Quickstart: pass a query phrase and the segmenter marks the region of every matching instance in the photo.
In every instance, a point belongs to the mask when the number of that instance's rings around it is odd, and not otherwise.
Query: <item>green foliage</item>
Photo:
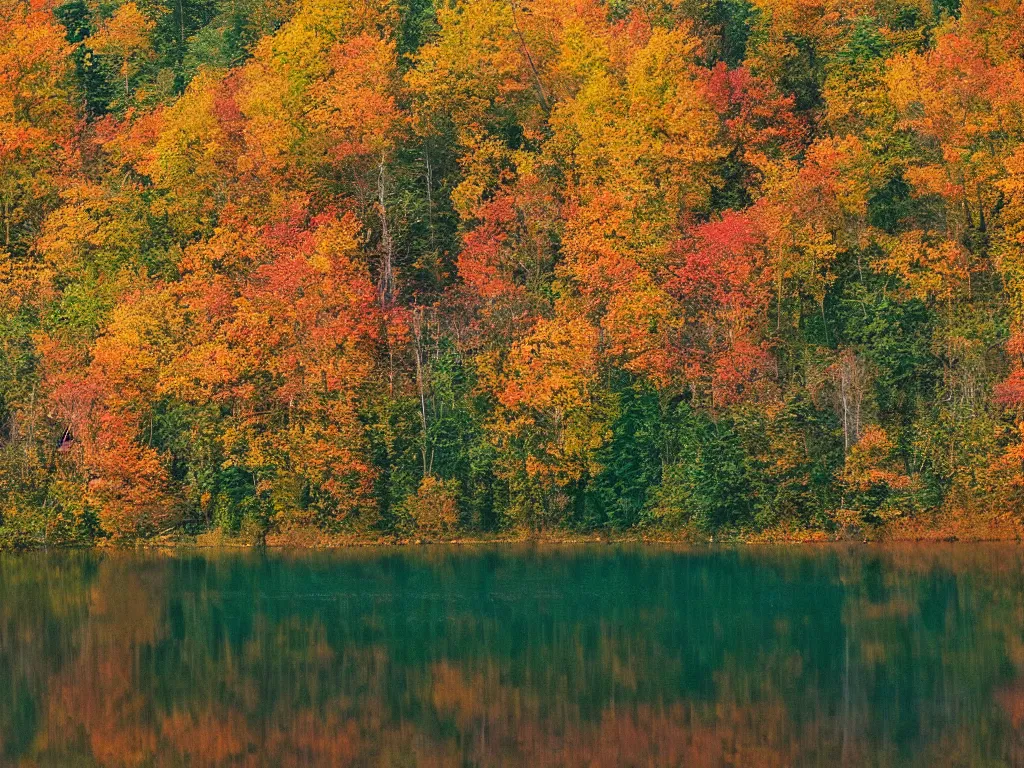
[[[662,452],[666,437],[662,416],[662,408],[658,393],[644,383],[627,379],[619,389],[619,416],[613,427],[613,436],[598,456],[604,470],[594,480],[587,494],[588,505],[595,508],[588,518],[581,521],[588,528],[609,527],[616,530],[625,530],[636,524],[649,506],[651,493],[660,484],[662,469]]]
[[[665,417],[672,460],[665,465],[660,487],[656,491],[650,519],[658,524],[672,527],[684,525],[705,533],[723,529],[735,530],[751,523],[754,511],[742,442],[735,422],[729,418],[712,419],[694,411],[686,403],[678,403]]]

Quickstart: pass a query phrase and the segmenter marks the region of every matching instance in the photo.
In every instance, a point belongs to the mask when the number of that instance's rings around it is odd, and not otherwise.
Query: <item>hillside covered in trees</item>
[[[702,533],[846,532],[1015,518],[1024,504],[1024,5],[1014,0],[504,0],[0,0],[0,542],[16,544],[215,531],[258,538],[270,531],[315,530],[329,534],[466,535],[507,531],[682,530]]]

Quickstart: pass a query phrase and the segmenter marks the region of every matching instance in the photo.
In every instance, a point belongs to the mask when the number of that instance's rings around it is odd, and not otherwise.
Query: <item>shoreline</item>
[[[816,531],[777,531],[704,535],[685,530],[671,531],[574,533],[562,531],[522,532],[473,536],[438,537],[420,536],[374,536],[363,534],[328,534],[317,530],[297,529],[269,534],[262,540],[211,532],[195,535],[169,535],[120,541],[103,539],[90,542],[25,542],[14,545],[0,545],[0,553],[48,550],[139,550],[252,549],[321,551],[368,548],[414,548],[426,546],[469,547],[500,545],[527,545],[554,546],[600,544],[608,545],[683,546],[702,548],[720,546],[751,548],[774,546],[805,547],[844,545],[1015,544],[1024,542],[1024,533],[1015,525],[1007,525],[991,527],[986,525],[960,530],[937,528],[917,528],[898,530],[878,529],[843,535]]]

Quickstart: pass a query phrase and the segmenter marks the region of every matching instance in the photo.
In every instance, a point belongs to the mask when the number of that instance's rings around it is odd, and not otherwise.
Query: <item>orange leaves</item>
[[[108,331],[94,346],[87,376],[99,395],[87,411],[74,414],[72,433],[83,445],[85,464],[90,474],[89,491],[100,511],[100,520],[107,532],[116,536],[131,536],[167,515],[173,505],[173,499],[162,457],[145,438],[146,426],[152,424],[151,404],[159,391],[161,371],[175,357],[176,337],[180,338],[182,317],[169,291],[159,286],[152,290],[126,299],[115,312]]]
[[[919,136],[923,144],[921,160],[905,173],[920,195],[939,195],[948,201],[952,234],[958,238],[966,227],[975,226],[983,229],[999,204],[997,185],[1004,160],[1024,136],[1024,112],[1020,108],[1018,95],[1024,80],[1024,69],[1019,59],[999,60],[981,40],[965,35],[955,25],[937,38],[934,49],[925,53],[908,54],[891,61],[889,73],[890,95],[900,112],[901,124]]]
[[[768,173],[770,163],[791,158],[802,149],[808,138],[809,128],[805,119],[795,113],[795,99],[791,96],[783,96],[768,78],[754,76],[745,66],[730,70],[721,61],[709,73],[706,86],[709,101],[721,118],[727,141],[739,149],[744,160],[763,173]]]
[[[51,13],[25,3],[11,2],[0,9],[0,120],[5,134],[0,149],[0,159],[15,148],[29,149],[39,136],[32,128],[43,129],[54,122],[65,127],[72,123],[73,113],[66,101],[66,85],[63,81],[71,70],[68,55],[71,49],[65,39],[63,30]]]
[[[205,72],[193,79],[185,93],[176,103],[161,114],[155,139],[139,166],[157,186],[166,190],[166,196],[154,204],[154,214],[172,216],[180,232],[190,234],[212,225],[231,193],[230,187],[239,175],[239,157],[243,151],[240,113],[234,101],[234,80],[225,80]]]
[[[119,168],[111,176],[67,189],[62,206],[49,216],[37,245],[60,281],[88,281],[87,300],[115,306],[112,312],[101,306],[83,338],[39,340],[56,368],[70,355],[73,373],[54,374],[50,381],[55,413],[69,422],[109,533],[130,533],[131,504],[142,510],[172,505],[182,497],[209,498],[209,488],[190,488],[199,476],[169,481],[168,469],[185,450],[178,420],[154,437],[154,420],[181,419],[202,443],[209,478],[225,468],[242,470],[288,520],[306,516],[325,525],[351,516],[368,523],[374,476],[362,416],[386,337],[393,342],[395,317],[384,317],[363,250],[368,236],[353,210],[369,203],[364,183],[387,167],[404,127],[395,45],[389,40],[398,18],[389,2],[308,2],[275,34],[261,41],[249,63],[229,73],[202,69],[176,103],[119,121],[108,119],[96,125],[96,160]],[[122,6],[88,42],[98,53],[121,57],[126,79],[147,55],[152,23],[131,3]],[[161,283],[148,274],[144,257],[154,250],[160,260]]]
[[[228,31],[222,15],[188,39],[195,18],[183,18],[176,50],[148,5],[76,6],[75,30],[64,30],[43,7],[10,0],[0,13],[0,326],[11,331],[0,347],[15,374],[0,382],[0,393],[29,391],[39,378],[47,404],[0,403],[0,410],[52,411],[48,430],[75,434],[61,461],[91,475],[109,510],[192,497],[211,510],[331,524],[404,499],[454,515],[456,472],[463,492],[556,510],[603,469],[598,458],[631,439],[616,393],[643,390],[644,425],[666,418],[717,419],[791,402],[827,465],[838,452],[840,433],[816,396],[817,379],[831,376],[842,405],[843,448],[860,446],[845,480],[831,467],[819,474],[859,495],[902,484],[890,459],[931,443],[919,433],[939,381],[963,381],[966,395],[946,398],[980,434],[999,442],[980,414],[1007,367],[996,352],[973,358],[942,357],[968,317],[995,316],[969,343],[995,350],[1003,328],[1024,321],[1024,70],[1018,8],[1004,0],[965,0],[960,19],[937,20],[928,3],[819,0],[756,0],[751,4],[582,0],[456,0],[434,4],[391,0],[298,0],[255,11],[276,18],[272,32],[247,44],[260,23]],[[874,433],[858,444],[864,424],[893,418],[910,408],[896,448]],[[1016,366],[995,397],[1010,407],[1024,402]],[[117,97],[123,78],[125,95],[160,81],[162,105]],[[468,475],[493,466],[505,489],[482,491]],[[138,498],[114,458],[117,451],[140,480]],[[965,472],[951,449],[940,480]]]
[[[384,39],[390,38],[398,22],[397,4],[392,0],[304,0],[298,6],[293,16],[276,32],[260,40],[254,51],[255,64],[257,68],[271,71],[283,77],[286,84],[293,86],[301,86],[324,74],[327,66],[326,55],[335,44],[363,35]],[[292,94],[284,93],[283,97],[287,98]]]
[[[89,47],[101,54],[112,52],[126,58],[137,53],[147,51],[150,45],[149,34],[156,25],[153,21],[144,16],[135,2],[129,2],[120,6],[114,13],[88,41]]]
[[[637,374],[649,376],[659,384],[668,384],[676,375],[676,347],[681,310],[665,290],[666,269],[670,245],[662,239],[630,232],[633,217],[624,209],[620,198],[612,191],[595,195],[589,205],[571,209],[565,244],[565,260],[559,270],[572,281],[565,286],[575,300],[565,306],[581,316],[597,318],[605,342],[601,354]]]
[[[613,189],[597,193],[586,206],[569,205],[566,239],[564,246],[565,259],[562,269],[573,278],[580,294],[597,308],[617,289],[637,277],[641,270],[640,259],[658,266],[668,251],[667,243],[658,242],[654,253],[636,253],[627,238],[632,217]]]
[[[833,264],[845,249],[864,247],[867,243],[866,215],[869,189],[864,147],[858,139],[852,137],[843,140],[821,139],[810,146],[802,166],[788,169],[766,184],[766,195],[754,205],[758,223],[763,230],[778,291],[785,289],[802,292],[821,302],[834,279]]]
[[[115,312],[107,332],[93,347],[90,362],[83,353],[44,335],[37,338],[37,349],[44,359],[44,382],[48,395],[50,414],[71,441],[72,455],[87,473],[86,499],[98,510],[100,521],[107,533],[116,537],[131,537],[141,532],[150,532],[173,512],[174,497],[162,456],[151,445],[152,403],[158,391],[161,369],[174,355],[172,339],[179,316],[168,292],[160,286],[150,292],[126,298]]]
[[[615,404],[598,384],[598,331],[582,319],[562,315],[552,320],[542,320],[528,336],[514,346],[510,353],[505,376],[497,395],[504,414],[491,425],[491,433],[499,444],[518,443],[524,464],[520,467],[529,475],[549,478],[559,486],[600,471],[594,455],[610,436],[609,427]]]
[[[820,222],[851,244],[859,244],[857,237],[866,217],[868,197],[870,189],[869,176],[871,159],[862,141],[854,136],[841,139],[821,138],[808,148],[805,161],[795,177],[787,180],[786,187],[779,192],[797,218],[805,218]]]
[[[129,82],[139,60],[143,60],[151,56],[153,52],[150,36],[156,25],[154,21],[143,14],[135,2],[131,1],[120,6],[86,42],[89,47],[101,55],[111,55],[120,60],[120,69],[124,82],[126,100],[130,94]]]
[[[269,262],[257,268],[240,295],[237,318],[229,333],[229,338],[253,355],[253,371],[265,370],[283,376],[284,384],[279,392],[280,401],[288,403],[299,393],[322,387],[332,393],[365,377],[369,360],[363,345],[376,339],[380,324],[376,311],[374,286],[364,268],[351,259],[357,243],[358,224],[350,214],[340,220],[326,220],[312,233],[296,233],[300,248],[284,248]]]
[[[162,368],[175,357],[185,321],[181,307],[176,303],[173,290],[158,284],[135,295],[125,297],[112,314],[106,333],[97,341],[92,350],[91,373],[100,377],[106,390],[107,404],[117,408],[126,408],[141,412],[157,389]]]
[[[70,49],[62,29],[50,12],[19,2],[11,2],[0,9],[0,247],[14,250],[23,255],[50,199],[77,167],[75,140],[78,118],[68,80],[71,72]]]
[[[555,151],[571,153],[573,181],[561,273],[572,279],[571,290],[583,300],[586,312],[597,316],[606,340],[604,353],[631,372],[648,377],[660,387],[680,388],[693,384],[706,389],[715,403],[725,404],[742,395],[748,383],[773,368],[761,331],[772,278],[790,268],[769,257],[767,232],[774,231],[777,247],[789,241],[795,249],[809,245],[799,229],[817,225],[828,249],[828,230],[844,222],[848,196],[835,153],[846,159],[846,147],[818,146],[805,177],[797,180],[791,157],[802,148],[808,127],[793,114],[793,99],[781,96],[770,83],[743,70],[703,69],[696,64],[699,43],[685,24],[671,31],[655,29],[633,48],[623,69],[595,68],[576,96],[558,105],[552,117]],[[781,217],[767,201],[749,213],[728,212],[696,228],[692,220],[706,214],[712,190],[720,184],[720,163],[732,151],[769,181],[766,192],[824,210],[798,222]],[[812,260],[826,269],[832,254],[813,253]],[[863,213],[864,192],[859,188],[858,211]]]
[[[1024,229],[1024,144],[1022,144],[1004,161],[1004,174],[997,184],[1003,204],[1000,214],[1001,227],[997,234],[995,253],[999,270],[1013,287],[1014,308],[1019,320],[1024,309]]]
[[[686,358],[685,309],[667,286],[672,281],[673,247],[693,215],[706,208],[715,179],[715,164],[728,153],[720,141],[721,123],[707,87],[707,75],[695,63],[699,43],[685,24],[671,31],[654,29],[629,52],[629,61],[619,70],[609,63],[592,71],[575,96],[558,105],[551,119],[556,133],[552,147],[571,156],[572,182],[561,273],[571,279],[571,291],[583,301],[579,310],[597,318],[607,342],[603,352],[633,373],[648,376],[660,386],[680,386]]]
[[[329,356],[366,338],[372,340],[376,335],[380,319],[374,315],[374,288],[365,268],[351,259],[358,242],[358,224],[352,215],[338,219],[326,217],[313,230],[305,231],[287,228],[266,234],[248,247],[270,248],[268,260],[256,266],[242,285],[236,287],[238,295],[227,331],[229,341],[236,343],[251,357],[255,369],[271,364],[273,372],[288,375],[298,363],[296,355]],[[293,351],[278,360],[276,355],[286,349]]]
[[[450,119],[459,131],[470,135],[479,134],[492,122],[510,111],[527,125],[537,125],[540,118],[537,101],[543,91],[531,91],[530,61],[524,55],[523,41],[517,35],[516,4],[499,0],[472,0],[455,6],[441,5],[438,9],[438,20],[441,30],[437,41],[425,45],[417,54],[416,67],[407,76],[408,86],[417,94],[420,104],[418,111],[422,130],[429,130],[430,123]]]
[[[511,301],[521,297],[529,290],[540,289],[542,280],[548,275],[556,257],[554,247],[558,225],[558,212],[556,199],[551,188],[529,172],[524,172],[515,182],[504,185],[488,200],[480,204],[472,214],[475,225],[465,233],[457,263],[460,277],[479,298],[489,303],[502,299]]]
[[[600,326],[607,340],[606,355],[620,364],[626,370],[639,376],[646,376],[659,387],[669,388],[679,385],[681,351],[679,347],[682,321],[680,308],[664,288],[653,284],[645,274],[616,288],[609,300]]]
[[[863,493],[879,488],[895,491],[908,490],[914,481],[907,474],[897,467],[893,457],[894,445],[883,428],[872,425],[864,429],[858,442],[851,448],[844,467],[841,478],[845,486],[852,491]]]
[[[779,81],[790,62],[799,59],[801,43],[826,55],[834,52],[842,38],[844,16],[854,17],[868,11],[861,11],[863,4],[857,0],[773,0],[754,0],[753,5],[760,16],[757,32],[747,56],[747,62],[753,69]]]
[[[395,46],[390,40],[397,18],[391,1],[330,3],[308,0],[285,26],[257,46],[253,60],[239,72],[240,86],[236,102],[245,119],[246,156],[243,164],[264,180],[315,195],[320,181],[318,174],[329,161],[345,170],[362,176],[378,165],[393,146],[404,117],[396,105],[398,86]]]
[[[396,102],[398,83],[397,63],[394,43],[363,34],[335,46],[329,54],[330,75],[310,88],[314,105],[309,113],[310,119],[327,133],[331,153],[340,161],[352,156],[377,156],[390,151],[396,138],[396,132],[403,119]]]
[[[947,240],[931,243],[923,231],[910,231],[892,240],[886,255],[879,263],[880,268],[898,275],[907,282],[909,296],[923,300],[935,299],[947,301],[967,294],[971,273],[979,270],[975,257],[960,243]]]
[[[458,259],[459,274],[466,283],[486,301],[514,292],[516,288],[509,270],[504,263],[503,255],[510,232],[516,226],[516,212],[511,198],[507,195],[502,195],[483,206],[478,215],[481,223],[464,236],[464,245]]]
[[[546,133],[548,116],[556,103],[574,95],[582,85],[618,58],[617,49],[635,45],[631,37],[608,25],[605,5],[597,0],[470,0],[437,7],[438,37],[420,49],[416,56],[416,66],[405,79],[416,101],[417,126],[425,133],[453,127],[459,141],[469,141],[487,134],[498,134],[511,120],[519,124],[528,138],[539,139]]]
[[[891,94],[897,106],[903,113],[904,124],[916,131],[954,146],[994,128],[999,117],[991,108],[1006,100],[1001,91],[1007,84],[1007,71],[988,62],[975,41],[952,32],[939,36],[935,49],[925,54],[911,54],[899,57],[891,63],[889,79]]]
[[[764,316],[771,297],[770,289],[773,276],[768,264],[765,234],[752,213],[739,214],[729,212],[720,221],[710,222],[694,230],[692,239],[682,245],[682,264],[675,269],[675,277],[670,283],[670,289],[684,303],[691,326],[685,358],[693,376],[700,373],[709,384],[715,405],[724,405],[739,399],[753,380],[767,373],[773,367],[765,344],[760,338]]]
[[[457,481],[446,481],[427,474],[421,482],[416,493],[408,498],[405,503],[406,510],[416,524],[416,531],[430,535],[450,535],[457,529],[459,520],[458,501],[459,490]]]
[[[713,405],[725,405],[750,393],[749,384],[773,371],[764,328],[776,273],[761,220],[763,213],[757,210],[741,213],[727,212],[721,219],[696,227],[661,254],[633,255],[614,231],[601,234],[601,227],[616,227],[614,215],[599,218],[582,231],[571,230],[573,283],[589,312],[598,312],[604,341],[602,353],[630,372],[648,377],[657,387],[677,390],[692,386],[710,395]]]
[[[589,401],[590,389],[597,377],[597,330],[580,318],[561,319],[541,321],[530,335],[515,345],[510,355],[509,366],[509,382],[499,396],[499,400],[507,407],[525,406],[540,409],[551,409],[562,413],[584,405]]]
[[[713,358],[714,368],[711,377],[712,402],[715,407],[722,408],[751,399],[757,392],[758,384],[775,377],[776,369],[775,361],[770,353],[768,345],[763,342],[758,343],[748,336],[741,336],[731,340],[729,344]]]
[[[635,51],[625,73],[598,71],[585,83],[575,97],[559,105],[552,118],[557,142],[571,149],[578,196],[585,203],[606,185],[611,185],[637,216],[636,227],[648,221],[656,226],[673,226],[688,208],[704,206],[712,180],[708,164],[725,156],[717,141],[719,122],[704,94],[700,71],[694,62],[696,42],[685,28],[670,32],[655,30],[647,44]]]
[[[1024,370],[1019,369],[1012,372],[1008,378],[996,386],[994,391],[994,395],[996,402],[1003,406],[1012,407],[1018,407],[1024,404]]]
[[[83,462],[93,478],[91,486],[106,531],[120,535],[132,534],[131,521],[145,522],[174,504],[175,492],[166,479],[167,457],[152,446],[151,426],[157,404],[168,398],[195,408],[221,408],[218,441],[232,463],[255,470],[272,467],[276,473],[270,485],[277,490],[305,484],[326,499],[319,520],[340,519],[368,508],[374,470],[365,457],[365,440],[358,414],[360,399],[373,373],[382,324],[373,281],[356,256],[361,240],[358,221],[349,214],[321,216],[305,228],[292,221],[192,248],[186,261],[194,271],[172,285],[154,284],[134,295],[123,297],[104,334],[93,346],[88,373],[51,381],[52,400],[83,449]],[[218,251],[241,251],[228,275],[215,270]],[[47,355],[59,366],[56,345]]]
[[[696,64],[700,43],[692,34],[688,23],[669,31],[656,28],[644,46],[635,51],[626,71],[626,84],[631,113],[633,117],[646,123],[646,130],[654,134],[663,134],[670,144],[690,144],[687,150],[694,160],[700,159],[707,124],[713,120],[705,99],[697,86],[699,71]]]
[[[106,413],[95,415],[97,434],[88,447],[86,462],[94,476],[87,488],[99,511],[99,517],[105,531],[116,538],[130,538],[140,534],[157,533],[162,520],[173,519],[173,501],[168,495],[168,476],[162,460],[157,451],[138,442],[136,432],[141,425],[130,421],[125,422],[120,414]]]
[[[1024,56],[1024,6],[1015,0],[964,0],[961,5],[960,26],[965,33],[983,40],[987,53],[999,61]]]
[[[374,286],[364,265],[353,258],[360,242],[358,223],[351,214],[340,217],[323,216],[307,231],[282,228],[266,235],[273,254],[269,261],[256,267],[239,291],[232,316],[218,333],[237,364],[231,380],[232,404],[240,418],[234,428],[247,435],[250,454],[247,460],[259,466],[291,467],[290,473],[330,499],[328,515],[345,516],[367,507],[374,471],[364,457],[365,439],[358,415],[360,401],[374,369],[375,345],[379,342],[382,323]]]
[[[1005,407],[1017,408],[1024,404],[1024,351],[1024,334],[1017,330],[1009,339],[1006,346],[1011,359],[1013,369],[1008,378],[995,387],[994,396],[997,403]]]

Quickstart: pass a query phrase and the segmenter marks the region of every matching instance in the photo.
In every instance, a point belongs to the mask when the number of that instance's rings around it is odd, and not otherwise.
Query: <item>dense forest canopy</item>
[[[0,542],[121,539],[174,530],[259,536],[279,530],[444,535],[466,532],[664,528],[701,532],[858,531],[919,521],[1011,516],[1024,504],[1024,8],[1015,0],[383,0],[0,0]]]

